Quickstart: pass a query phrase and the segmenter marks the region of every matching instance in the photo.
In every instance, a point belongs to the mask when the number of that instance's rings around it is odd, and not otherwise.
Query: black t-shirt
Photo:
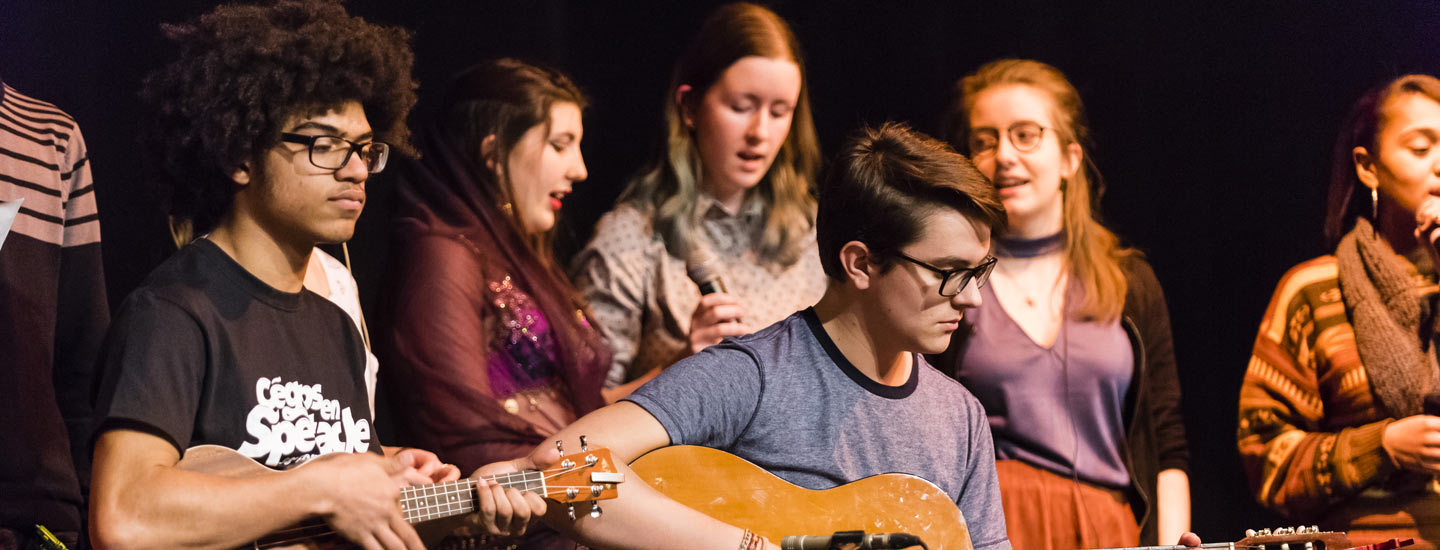
[[[95,412],[104,420],[100,431],[119,428],[137,429],[165,438],[180,451],[202,443],[230,447],[272,468],[288,468],[329,452],[382,452],[374,429],[363,377],[365,351],[349,317],[337,306],[306,289],[298,293],[283,293],[257,279],[210,241],[201,238],[183,248],[154,271],[142,286],[125,299],[107,337],[102,362],[103,378]]]

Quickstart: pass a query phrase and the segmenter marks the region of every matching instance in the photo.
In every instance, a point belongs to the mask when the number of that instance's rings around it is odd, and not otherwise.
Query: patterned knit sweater
[[[1292,519],[1332,529],[1352,531],[1352,540],[1379,537],[1393,528],[1409,531],[1416,524],[1426,524],[1440,511],[1440,498],[1428,490],[1428,478],[1398,471],[1380,443],[1384,428],[1393,420],[1375,400],[1370,379],[1357,351],[1355,332],[1341,294],[1336,256],[1323,256],[1293,267],[1281,280],[1263,317],[1242,387],[1239,406],[1238,447],[1253,491],[1261,504]],[[1436,284],[1416,276],[1417,293],[1425,300],[1436,294]]]

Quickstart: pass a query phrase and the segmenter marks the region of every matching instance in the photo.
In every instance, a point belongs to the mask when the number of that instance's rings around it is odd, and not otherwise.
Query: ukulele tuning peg
[[[588,451],[588,444],[586,436],[583,435],[579,436],[579,440],[582,452]]]
[[[562,442],[559,438],[555,441],[555,445],[557,449],[561,455],[564,455],[563,444],[563,440]]]
[[[574,504],[573,503],[568,505],[568,509],[567,513],[570,520],[575,522],[576,516]]]
[[[599,504],[592,502],[592,506],[589,514],[591,518],[597,519],[601,517],[603,512]]]
[[[1258,535],[1257,531],[1253,529],[1246,529],[1245,534],[1246,538],[1254,537]]]

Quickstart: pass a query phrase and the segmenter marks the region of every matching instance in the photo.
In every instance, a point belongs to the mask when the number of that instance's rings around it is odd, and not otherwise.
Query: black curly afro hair
[[[348,14],[338,0],[282,0],[262,5],[223,5],[188,23],[161,26],[164,33],[177,46],[179,58],[146,77],[141,95],[153,112],[141,138],[158,193],[172,219],[189,221],[197,233],[210,231],[231,206],[237,187],[229,178],[226,169],[257,158],[264,151],[278,144],[281,127],[289,116],[321,111],[348,101],[359,101],[379,141],[389,142],[398,153],[414,156],[405,119],[416,101],[409,33],[401,28],[375,25]]]

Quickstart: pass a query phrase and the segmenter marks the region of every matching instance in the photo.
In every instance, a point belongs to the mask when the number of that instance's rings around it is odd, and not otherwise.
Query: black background
[[[1092,153],[1109,185],[1102,205],[1106,222],[1151,259],[1170,301],[1191,446],[1194,529],[1208,541],[1235,540],[1245,528],[1276,525],[1249,497],[1234,446],[1236,396],[1260,316],[1280,275],[1298,261],[1324,253],[1321,225],[1329,153],[1342,115],[1364,89],[1406,72],[1440,73],[1440,4],[1432,0],[1359,2],[1305,1],[1120,4],[1025,0],[1005,2],[777,2],[771,6],[792,23],[805,50],[817,128],[828,154],[857,125],[894,119],[934,132],[950,84],[989,59],[1014,56],[1040,59],[1064,69],[1087,102],[1096,146]],[[592,97],[583,146],[591,179],[579,185],[565,206],[562,247],[585,241],[597,217],[610,207],[626,179],[649,160],[661,133],[661,103],[672,62],[714,2],[410,2],[354,0],[349,9],[371,20],[413,29],[422,102],[412,122],[422,120],[452,73],[483,58],[507,55],[549,63],[568,72]],[[161,215],[142,191],[135,132],[143,114],[136,95],[142,75],[170,58],[157,23],[189,18],[210,8],[208,1],[88,2],[0,0],[0,77],[23,92],[57,104],[80,120],[90,150],[102,220],[108,288],[114,305],[172,250]],[[371,179],[370,202],[351,250],[367,303],[379,290],[389,180],[385,174]]]

